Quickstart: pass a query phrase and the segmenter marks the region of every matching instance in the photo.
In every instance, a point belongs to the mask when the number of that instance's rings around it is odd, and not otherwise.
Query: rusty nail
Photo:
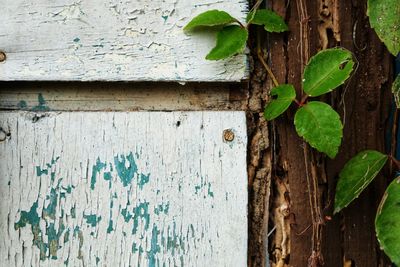
[[[233,141],[235,136],[233,131],[231,129],[227,129],[223,131],[223,136],[225,141],[229,142]]]
[[[0,62],[4,62],[6,59],[6,54],[2,51],[0,51]]]

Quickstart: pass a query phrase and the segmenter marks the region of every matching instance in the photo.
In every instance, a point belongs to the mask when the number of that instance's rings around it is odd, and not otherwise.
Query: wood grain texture
[[[246,126],[244,112],[62,112],[58,113],[0,112],[1,137],[0,148],[0,231],[2,238],[0,242],[0,266],[225,266],[246,266],[247,224]],[[231,129],[235,135],[233,142],[223,141],[224,129]]]
[[[237,81],[247,78],[247,67],[246,58],[243,54],[225,61],[206,61],[205,56],[215,44],[215,32],[209,31],[186,36],[181,29],[196,15],[208,9],[221,9],[244,21],[248,3],[244,0],[222,1],[210,0],[158,0],[150,1],[130,0],[118,1],[112,0],[104,2],[67,0],[46,1],[40,0],[33,2],[25,0],[4,0],[2,4],[2,15],[0,19],[0,50],[6,52],[7,60],[0,64],[0,80],[97,80],[114,81],[118,80],[143,81]]]
[[[247,94],[242,84],[222,83],[188,83],[184,86],[174,83],[106,83],[98,82],[94,83],[68,82],[57,83],[47,82],[30,83],[26,82],[0,82],[0,110],[53,111],[130,111],[145,110],[160,111],[205,110],[245,110],[247,101]]]

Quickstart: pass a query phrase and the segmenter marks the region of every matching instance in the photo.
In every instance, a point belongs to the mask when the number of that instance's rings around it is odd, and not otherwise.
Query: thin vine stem
[[[276,78],[271,69],[265,61],[261,51],[260,50],[257,54],[260,61],[266,70],[268,74],[272,80],[275,86],[275,87],[279,86],[279,84]]]
[[[396,153],[396,148],[397,142],[396,137],[398,129],[398,125],[399,113],[397,108],[396,107],[394,112],[393,119],[393,123],[391,135],[391,139],[390,158],[393,160],[391,160],[389,168],[390,174],[392,174],[393,170],[393,164],[394,160],[398,161],[397,160],[395,157]],[[400,166],[395,163],[396,164],[398,169],[400,169],[399,167]]]

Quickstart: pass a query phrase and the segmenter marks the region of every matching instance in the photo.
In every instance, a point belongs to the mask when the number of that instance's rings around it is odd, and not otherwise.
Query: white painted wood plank
[[[215,43],[215,32],[199,33],[188,36],[183,33],[182,29],[191,18],[205,10],[214,9],[224,10],[244,21],[248,0],[155,0],[151,1],[133,0],[86,1],[68,0],[57,0],[53,1],[41,0],[32,1],[24,0],[3,0],[0,21],[0,49],[6,53],[8,59],[0,65],[0,80],[101,80],[114,81],[118,80],[141,81],[239,81],[247,77],[247,63],[244,54],[225,61],[205,61],[205,56]]]
[[[0,112],[0,237],[0,266],[220,266],[246,266],[247,244],[247,218],[246,129],[244,112],[74,112],[54,113]],[[231,129],[235,134],[233,142],[225,142],[222,132],[226,129]]]

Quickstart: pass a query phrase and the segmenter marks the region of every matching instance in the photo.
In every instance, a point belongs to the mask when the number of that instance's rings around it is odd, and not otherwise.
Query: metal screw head
[[[2,51],[0,51],[0,62],[4,62],[6,59],[6,54]]]
[[[223,137],[225,141],[229,142],[233,141],[235,136],[233,131],[230,129],[225,129],[223,132]]]

